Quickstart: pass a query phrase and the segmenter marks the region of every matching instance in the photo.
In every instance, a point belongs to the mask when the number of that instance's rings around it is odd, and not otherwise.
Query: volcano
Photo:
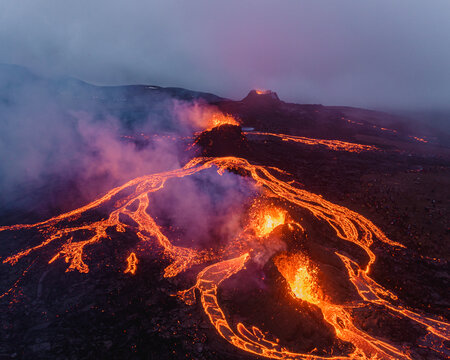
[[[55,200],[48,216],[32,206],[26,210],[4,208],[0,232],[1,275],[0,280],[0,354],[1,358],[222,359],[444,359],[449,357],[448,250],[448,208],[450,169],[450,148],[446,134],[411,127],[405,118],[369,110],[283,102],[274,91],[251,90],[244,99],[236,101],[190,90],[142,86],[110,89],[77,82],[77,95],[71,95],[70,88],[34,79],[52,90],[56,102],[73,110],[95,102],[120,118],[125,129],[133,129],[156,108],[167,106],[167,96],[198,117],[209,116],[202,129],[181,134],[165,123],[160,134],[131,133],[121,137],[126,149],[136,143],[139,152],[150,151],[156,140],[174,142],[181,153],[179,164],[168,170],[141,174],[79,204],[67,200],[76,198],[76,181],[31,190],[35,200],[45,202],[49,190]]]
[[[251,90],[248,94],[242,101],[253,106],[264,106],[262,107],[275,106],[279,105],[282,103],[277,94],[277,93],[270,90]]]

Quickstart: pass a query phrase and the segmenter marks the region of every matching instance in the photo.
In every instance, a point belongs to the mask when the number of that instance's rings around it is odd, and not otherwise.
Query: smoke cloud
[[[249,205],[251,199],[257,194],[257,190],[250,180],[228,172],[219,175],[215,169],[208,169],[198,174],[180,179],[168,181],[163,190],[154,193],[151,197],[151,212],[160,222],[164,221],[166,225],[175,231],[175,238],[182,238],[188,241],[182,245],[191,247],[200,246],[207,248],[226,244],[237,236],[245,226],[242,222]]]
[[[2,2],[0,9],[0,62],[24,65],[41,74],[71,76],[96,84],[121,84],[140,83],[183,87],[212,92],[222,96],[240,99],[252,88],[269,88],[277,91],[280,97],[288,101],[377,108],[422,109],[448,108],[448,95],[450,91],[450,23],[448,19],[450,4],[447,0],[428,2],[417,0],[382,0],[365,2],[349,0],[302,1],[236,0],[217,2],[202,0],[183,2],[170,0],[164,1],[79,1],[70,3],[53,0]]]
[[[217,110],[202,100],[183,101],[164,94],[150,92],[134,96],[129,95],[126,88],[104,89],[66,79],[51,81],[37,77],[23,69],[11,66],[2,66],[0,73],[0,213],[5,211],[24,210],[39,212],[43,216],[50,212],[65,210],[81,205],[116,186],[140,175],[170,170],[180,167],[185,153],[179,138],[191,135],[206,126],[209,117]]]

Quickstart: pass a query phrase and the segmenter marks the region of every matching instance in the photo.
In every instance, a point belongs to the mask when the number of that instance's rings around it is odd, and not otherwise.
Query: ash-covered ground
[[[91,87],[92,95],[82,92],[92,103],[97,98],[129,122],[146,115],[145,101],[152,98],[154,104],[167,95],[214,106],[241,121],[241,128],[229,125],[200,134],[197,147],[189,148],[195,137],[178,140],[186,161],[195,155],[212,156],[240,156],[255,164],[276,167],[289,173],[289,179],[300,187],[363,215],[384,231],[389,238],[404,245],[403,249],[393,249],[377,241],[372,248],[377,257],[371,275],[379,283],[396,294],[405,306],[448,321],[449,255],[450,221],[448,201],[450,197],[450,146],[448,135],[413,126],[404,118],[362,109],[291,104],[281,101],[275,93],[259,94],[253,91],[240,102],[185,90],[141,87],[106,89]],[[67,266],[62,260],[48,265],[50,248],[19,261],[17,265],[1,264],[0,290],[6,294],[0,299],[0,359],[74,359],[97,358],[120,359],[246,359],[259,358],[232,346],[221,337],[212,326],[199,303],[189,307],[173,294],[194,285],[197,274],[204,266],[198,265],[174,278],[163,278],[163,270],[170,262],[156,245],[148,245],[145,258],[140,256],[136,275],[124,273],[127,250],[137,244],[136,236],[127,232],[120,234],[110,231],[108,240],[94,246],[96,251],[86,251],[86,261],[91,269],[88,273],[66,272]],[[298,351],[316,351],[316,355],[331,356],[331,351],[346,353],[352,346],[337,339],[315,306],[296,308],[275,268],[268,263],[260,272],[260,282],[237,277],[226,281],[219,295],[223,307],[234,323],[247,320],[277,334],[285,346]],[[9,198],[3,207],[0,225],[35,222],[82,205],[87,200],[79,197],[80,186],[62,178]],[[447,355],[433,351],[417,341],[424,333],[423,328],[405,319],[389,315],[375,307],[353,310],[357,325],[370,334],[409,346],[415,359],[444,359]],[[293,209],[290,214],[312,225],[303,247],[321,258],[331,274],[340,270],[327,256],[332,243],[327,243],[327,233],[314,219]],[[378,151],[349,152],[332,150],[322,145],[312,146],[275,137],[252,134],[258,132],[336,140],[376,146]],[[0,233],[0,260],[27,247],[39,237],[22,231]],[[144,153],[151,142],[136,134],[121,141],[134,143]],[[354,296],[351,285],[338,283],[334,289],[338,297]],[[17,198],[21,199],[28,207],[7,206]],[[244,290],[239,285],[239,281],[247,283]],[[93,201],[100,193],[90,195]],[[172,231],[167,222],[164,229]]]

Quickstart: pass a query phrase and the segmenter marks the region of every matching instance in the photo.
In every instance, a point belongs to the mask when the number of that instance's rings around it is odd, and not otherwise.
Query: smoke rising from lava
[[[189,136],[208,125],[208,120],[216,109],[199,100],[183,101],[167,95],[160,96],[156,101],[149,98],[147,103],[126,97],[125,89],[119,89],[114,96],[120,110],[114,109],[114,104],[104,103],[92,86],[68,79],[47,81],[14,67],[0,68],[0,118],[0,211],[33,209],[45,216],[49,215],[53,208],[67,210],[83,203],[130,179],[146,174],[174,169],[180,167],[180,157],[185,149],[175,144],[174,139]],[[142,118],[121,108],[128,101],[133,105],[144,109]]]

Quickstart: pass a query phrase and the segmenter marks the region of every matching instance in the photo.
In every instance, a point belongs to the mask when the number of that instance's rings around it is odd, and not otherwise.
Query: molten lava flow
[[[133,227],[138,237],[145,242],[154,237],[163,248],[166,255],[175,261],[165,269],[165,276],[171,277],[176,275],[190,266],[205,261],[211,257],[206,251],[201,252],[187,248],[174,246],[162,232],[153,219],[147,212],[149,205],[148,195],[163,188],[165,181],[170,178],[191,175],[199,171],[199,168],[186,167],[181,169],[159,174],[140,177],[130,181],[123,185],[112,190],[99,199],[83,207],[35,224],[26,224],[0,227],[0,231],[27,229],[37,229],[46,239],[40,244],[17,253],[6,258],[2,262],[14,265],[22,258],[54,242],[65,241],[60,247],[59,251],[50,259],[49,264],[61,257],[69,264],[67,271],[76,270],[85,273],[89,272],[89,266],[83,261],[85,247],[109,238],[105,231],[110,228],[114,228],[119,232],[123,232],[131,226],[119,220],[120,215],[126,215],[136,222],[137,227]],[[96,209],[109,203],[122,193],[122,198],[114,203],[115,210],[110,213],[109,218],[82,225],[75,225],[81,214]],[[73,234],[90,233],[86,240],[73,242]],[[137,208],[131,211],[130,206],[137,203]],[[123,195],[130,190],[131,194]]]
[[[84,252],[92,245],[109,239],[109,233],[131,231],[144,243],[154,239],[173,262],[164,270],[164,277],[172,277],[194,265],[210,261],[214,263],[201,271],[193,288],[179,294],[189,304],[195,300],[195,288],[199,291],[203,308],[211,322],[221,336],[236,347],[248,352],[275,359],[323,359],[324,357],[307,354],[294,353],[280,346],[277,341],[269,340],[260,328],[246,326],[240,322],[235,328],[229,324],[219,303],[218,288],[222,282],[240,271],[244,271],[245,262],[258,256],[256,249],[251,249],[251,238],[262,238],[270,242],[269,234],[279,225],[289,223],[286,211],[272,206],[265,206],[260,213],[258,207],[250,216],[249,225],[236,235],[235,257],[224,260],[224,252],[215,253],[211,250],[198,250],[174,245],[149,214],[150,195],[162,189],[168,180],[192,175],[215,166],[221,175],[230,168],[246,174],[262,189],[273,198],[277,198],[293,207],[299,207],[307,210],[334,230],[337,238],[354,244],[364,250],[370,261],[363,267],[343,253],[336,253],[346,267],[350,281],[358,292],[361,299],[359,306],[375,304],[404,317],[423,327],[426,333],[421,342],[433,350],[442,351],[444,341],[450,340],[450,324],[415,312],[393,303],[398,297],[371,279],[369,274],[376,257],[371,248],[375,239],[388,245],[402,247],[402,245],[387,238],[383,232],[369,220],[357,213],[326,200],[321,196],[296,187],[278,178],[278,174],[287,175],[279,169],[250,164],[247,160],[234,157],[217,158],[195,158],[180,169],[140,177],[112,190],[102,197],[83,207],[35,224],[26,224],[0,227],[0,231],[38,231],[43,238],[42,242],[3,259],[3,263],[15,264],[26,257],[51,245],[57,252],[50,255],[49,264],[62,258],[68,265],[67,271],[76,270],[85,273],[89,271],[89,265]],[[321,289],[316,276],[318,269],[302,254],[284,255],[275,259],[280,272],[285,278],[294,297],[311,303],[320,308],[326,321],[334,327],[337,337],[354,345],[354,351],[348,355],[327,357],[333,359],[375,358],[390,359],[411,359],[407,348],[374,337],[357,328],[347,308],[355,304],[337,305]],[[80,221],[81,216],[89,212],[89,218],[112,205],[113,209],[106,218],[90,221]],[[136,270],[137,256],[133,253],[126,259],[131,273]],[[3,296],[12,294],[17,282],[6,292]],[[132,224],[124,222],[123,217],[133,220]]]
[[[301,143],[314,146],[320,145],[328,148],[335,151],[343,151],[359,153],[365,151],[372,151],[379,150],[376,146],[359,144],[346,142],[338,140],[334,140],[316,139],[304,137],[290,135],[269,133],[261,132],[255,132],[245,132],[246,135],[271,136],[280,138],[284,141],[289,141]]]
[[[132,252],[127,259],[127,267],[124,272],[125,273],[130,273],[133,275],[134,275],[137,269],[137,263],[139,262],[134,252]]]
[[[351,342],[356,348],[356,353],[375,358],[400,359],[411,359],[409,355],[403,353],[399,348],[377,339],[360,330],[354,325],[350,314],[344,307],[330,303],[324,296],[317,282],[317,270],[303,254],[295,254],[290,257],[284,254],[275,258],[275,264],[288,283],[294,297],[318,306],[324,315],[324,319],[334,327],[337,336],[345,341]]]
[[[419,142],[426,143],[428,143],[428,141],[423,138],[418,137],[414,136],[410,136],[411,138]]]
[[[378,128],[382,130],[383,131],[391,132],[393,133],[397,133],[397,130],[389,129],[390,128],[379,127],[375,125],[371,126],[374,128]]]

